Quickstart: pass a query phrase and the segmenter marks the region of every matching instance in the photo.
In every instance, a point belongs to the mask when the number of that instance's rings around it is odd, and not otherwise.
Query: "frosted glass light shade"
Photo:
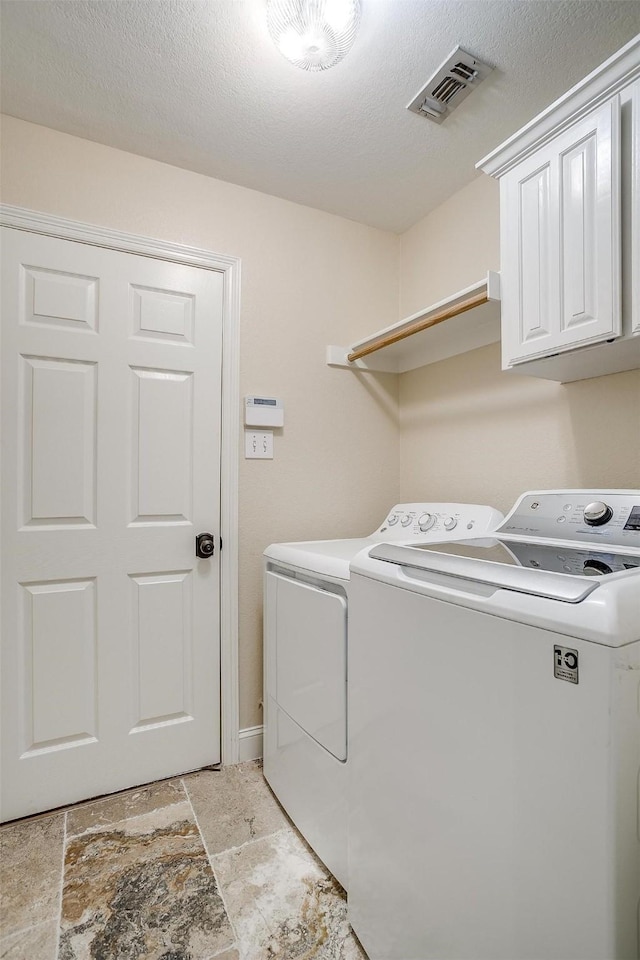
[[[290,62],[303,69],[311,71],[325,70],[337,64],[349,51],[356,37],[360,21],[361,0],[267,0],[267,23],[270,34],[277,48]]]

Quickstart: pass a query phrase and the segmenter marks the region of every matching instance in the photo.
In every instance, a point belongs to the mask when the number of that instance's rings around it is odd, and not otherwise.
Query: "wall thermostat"
[[[284,412],[283,401],[276,398],[260,396],[247,396],[245,399],[245,425],[255,427],[282,427],[284,423]]]

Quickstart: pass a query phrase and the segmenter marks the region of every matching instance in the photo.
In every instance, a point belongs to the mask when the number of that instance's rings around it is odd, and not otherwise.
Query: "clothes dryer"
[[[349,583],[349,562],[360,552],[385,539],[397,542],[450,540],[494,530],[503,515],[489,506],[448,503],[411,503],[396,505],[371,536],[355,539],[273,544],[265,550],[264,617],[265,686],[264,691],[264,774],[277,797],[306,840],[343,886],[348,885],[346,768],[348,763],[347,670]]]
[[[380,544],[354,558],[350,586],[349,919],[371,960],[632,960],[639,957],[638,912],[640,893],[640,491],[563,490],[524,493],[492,538],[445,544]]]

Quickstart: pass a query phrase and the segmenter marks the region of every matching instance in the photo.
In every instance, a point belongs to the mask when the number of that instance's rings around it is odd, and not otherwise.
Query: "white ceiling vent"
[[[440,123],[486,78],[493,68],[478,60],[459,46],[457,46],[411,102],[407,105],[407,109]]]

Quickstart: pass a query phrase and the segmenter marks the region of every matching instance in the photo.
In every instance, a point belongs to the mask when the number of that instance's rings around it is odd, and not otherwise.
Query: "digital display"
[[[627,521],[623,529],[626,530],[640,531],[640,505],[634,505]]]
[[[266,398],[254,398],[254,405],[263,405],[276,406],[278,402],[274,399]]]

